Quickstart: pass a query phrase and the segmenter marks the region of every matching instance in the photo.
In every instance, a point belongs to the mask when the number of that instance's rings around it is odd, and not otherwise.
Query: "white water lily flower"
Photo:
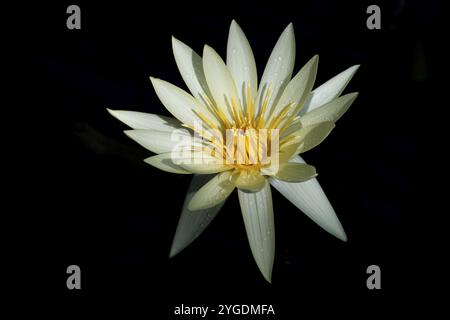
[[[341,240],[346,241],[347,237],[332,207],[315,177],[317,171],[298,155],[313,148],[325,139],[337,121],[355,100],[357,92],[340,96],[359,66],[352,66],[312,91],[317,71],[318,56],[314,56],[291,80],[295,57],[295,43],[293,27],[290,23],[281,35],[270,56],[259,84],[254,57],[247,39],[238,24],[233,20],[229,33],[226,62],[209,46],[205,46],[201,57],[185,44],[174,38],[172,40],[174,56],[180,72],[191,94],[163,80],[151,78],[154,89],[163,104],[175,118],[137,112],[117,110],[107,110],[115,117],[134,129],[124,132],[132,139],[157,155],[148,158],[144,161],[166,172],[194,175],[186,197],[169,256],[174,256],[196,239],[217,214],[232,191],[237,188],[244,222],[249,242],[255,261],[266,280],[270,282],[274,258],[275,246],[271,185],[321,227]],[[277,150],[267,163],[261,156],[260,140],[266,140],[262,145],[266,152]],[[187,152],[178,157],[174,152],[181,140],[186,141],[181,149]],[[191,161],[197,156],[201,161]]]

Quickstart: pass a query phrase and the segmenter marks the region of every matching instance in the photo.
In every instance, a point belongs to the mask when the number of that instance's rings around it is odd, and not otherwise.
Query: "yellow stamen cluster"
[[[282,135],[289,127],[300,124],[298,114],[299,110],[297,104],[291,102],[277,111],[274,103],[269,113],[268,111],[271,94],[270,87],[265,90],[256,113],[256,99],[251,99],[250,86],[246,87],[245,104],[241,106],[237,100],[229,99],[226,107],[219,107],[206,95],[200,96],[204,103],[219,125],[217,125],[203,113],[198,110],[194,111],[206,127],[185,126],[190,128],[203,139],[207,141],[211,155],[221,159],[226,164],[239,171],[245,171],[249,174],[269,165],[268,157],[273,151],[276,142],[276,151],[279,152],[279,147],[292,139],[292,135]]]

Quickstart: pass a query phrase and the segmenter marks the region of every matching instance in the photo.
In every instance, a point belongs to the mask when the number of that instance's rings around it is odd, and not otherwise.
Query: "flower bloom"
[[[323,141],[334,127],[335,122],[345,113],[358,94],[352,93],[340,96],[359,66],[352,66],[317,88],[313,90],[318,64],[318,56],[312,57],[296,75],[292,77],[295,58],[295,41],[292,23],[283,31],[270,56],[258,85],[255,60],[247,38],[234,20],[231,24],[228,40],[226,64],[211,47],[205,45],[202,58],[185,44],[173,37],[172,42],[175,59],[182,77],[189,89],[189,93],[163,80],[151,78],[151,82],[161,102],[175,118],[138,112],[118,110],[108,110],[112,115],[132,128],[124,132],[135,141],[156,154],[144,160],[156,168],[173,173],[194,175],[186,197],[172,246],[170,256],[174,256],[192,242],[206,227],[217,214],[232,191],[237,189],[244,222],[249,242],[255,261],[266,280],[270,282],[271,278],[275,248],[274,224],[271,185],[321,227],[341,240],[347,241],[346,235],[334,211],[317,180],[315,168],[304,161],[299,155],[315,147]]]

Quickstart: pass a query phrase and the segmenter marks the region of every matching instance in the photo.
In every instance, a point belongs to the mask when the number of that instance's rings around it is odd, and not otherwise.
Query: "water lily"
[[[189,89],[189,93],[163,80],[150,78],[159,100],[175,118],[152,114],[120,110],[108,110],[112,115],[132,128],[124,132],[135,141],[156,154],[144,160],[149,164],[164,171],[181,174],[194,174],[184,204],[169,256],[174,256],[196,239],[217,214],[234,189],[237,191],[248,239],[255,261],[266,280],[270,282],[274,260],[275,240],[271,185],[276,189],[311,219],[328,232],[343,241],[347,240],[345,232],[332,207],[317,180],[315,168],[304,161],[299,155],[315,147],[323,141],[334,127],[336,121],[345,113],[356,97],[358,93],[341,94],[359,66],[354,65],[313,90],[318,64],[318,56],[312,57],[296,75],[292,77],[295,58],[295,38],[292,24],[288,25],[279,38],[269,58],[259,84],[254,56],[248,41],[238,24],[232,21],[228,39],[226,62],[209,46],[204,46],[202,58],[181,41],[172,38],[174,56],[181,75]],[[263,156],[270,152],[269,161]]]

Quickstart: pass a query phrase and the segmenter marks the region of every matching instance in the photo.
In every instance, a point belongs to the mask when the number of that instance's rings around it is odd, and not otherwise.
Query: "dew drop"
[[[235,48],[232,49],[232,54],[236,54],[236,52],[237,52]]]
[[[282,56],[278,56],[277,59],[278,61],[282,61]]]

